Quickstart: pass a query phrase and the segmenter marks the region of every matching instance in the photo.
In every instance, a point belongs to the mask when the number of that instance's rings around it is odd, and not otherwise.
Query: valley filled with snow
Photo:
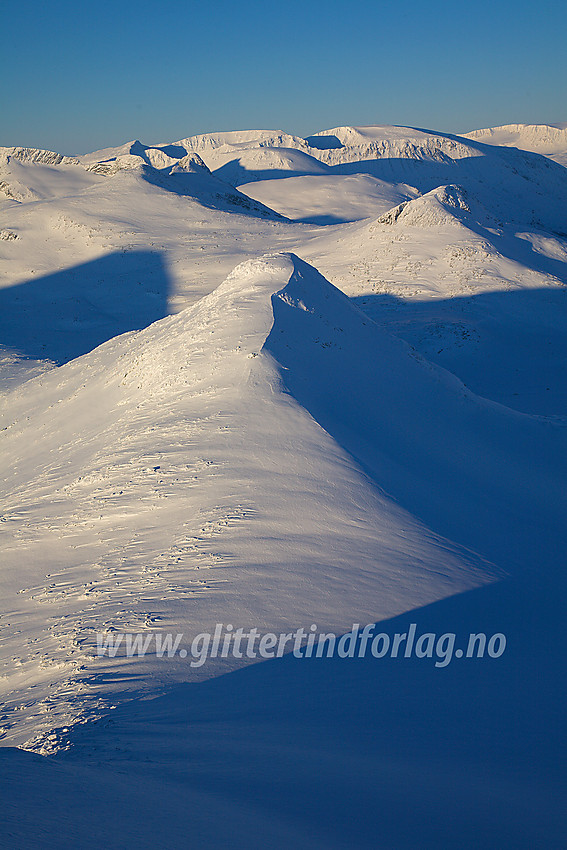
[[[278,130],[220,132],[149,145],[138,141],[76,157],[30,148],[0,148],[0,433],[1,437],[0,570],[0,848],[31,848],[361,848],[429,849],[564,848],[566,822],[564,619],[567,481],[567,131],[564,125],[511,125],[456,135],[409,127],[337,127],[303,138]],[[375,624],[375,634],[403,634],[408,655],[310,653],[288,640],[280,657],[227,653],[192,664],[191,642],[221,626],[247,634],[348,633]],[[455,657],[411,654],[407,637],[456,634]],[[466,658],[467,637],[502,635],[506,651]],[[145,653],[99,652],[123,635],[138,636]],[[180,634],[182,652],[160,654],[155,639]]]

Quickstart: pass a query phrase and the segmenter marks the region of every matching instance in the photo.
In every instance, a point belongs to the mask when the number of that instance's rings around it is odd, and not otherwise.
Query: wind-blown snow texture
[[[0,148],[0,369],[3,497],[0,631],[5,820],[1,847],[185,847],[233,847],[560,848],[564,835],[562,615],[565,576],[567,172],[561,163],[564,128],[513,126],[456,136],[402,127],[337,127],[304,139],[273,130],[218,133],[150,146],[137,141],[77,158],[23,148]],[[211,660],[195,669],[183,658],[96,657],[96,635],[184,633],[185,642],[220,623],[277,634],[311,626],[339,634],[373,621],[389,634],[417,623],[421,632],[505,632],[509,646],[503,658],[457,661],[443,669],[418,659],[284,659],[251,665],[248,659]],[[116,779],[126,758],[129,780]]]

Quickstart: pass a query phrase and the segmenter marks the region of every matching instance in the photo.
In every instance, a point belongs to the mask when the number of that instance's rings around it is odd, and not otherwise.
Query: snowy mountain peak
[[[404,202],[381,216],[376,220],[380,223],[389,225],[402,223],[410,226],[425,227],[453,226],[471,218],[471,196],[464,187],[456,185],[447,185],[438,187],[418,198]],[[483,218],[483,224],[486,224],[486,214]],[[480,202],[476,201],[476,212]]]
[[[194,172],[203,172],[210,173],[209,169],[200,156],[195,151],[190,151],[183,157],[175,161],[171,168],[171,174],[175,173],[179,171]]]

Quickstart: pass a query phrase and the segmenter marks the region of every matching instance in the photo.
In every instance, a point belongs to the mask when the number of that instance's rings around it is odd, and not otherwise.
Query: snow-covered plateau
[[[472,850],[564,848],[566,839],[564,603],[567,587],[567,125],[516,125],[456,135],[402,126],[337,127],[303,138],[278,130],[220,132],[150,145],[137,141],[76,157],[22,147],[0,148],[0,555],[0,848],[252,850]],[[288,642],[278,658],[230,651],[191,664],[193,642],[219,627],[248,635],[347,634],[373,625],[373,634],[404,635],[400,653],[357,652],[343,657]],[[412,635],[456,635],[453,656],[410,652]],[[467,658],[467,638],[480,632],[502,649]],[[145,653],[99,650],[136,636]],[[165,635],[178,636],[183,651],[164,655],[158,645]]]

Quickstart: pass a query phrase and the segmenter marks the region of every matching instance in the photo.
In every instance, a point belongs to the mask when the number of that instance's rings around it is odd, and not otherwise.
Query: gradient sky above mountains
[[[137,138],[156,143],[214,130],[272,127],[303,135],[339,124],[407,124],[457,132],[510,122],[540,123],[566,121],[565,105],[567,6],[553,0],[464,4],[453,2],[360,2],[349,7],[346,3],[294,0],[278,3],[217,0],[211,3],[102,2],[85,8],[66,0],[45,3],[32,2],[7,6],[3,16],[2,60],[4,85],[0,144],[51,148],[71,155]]]

